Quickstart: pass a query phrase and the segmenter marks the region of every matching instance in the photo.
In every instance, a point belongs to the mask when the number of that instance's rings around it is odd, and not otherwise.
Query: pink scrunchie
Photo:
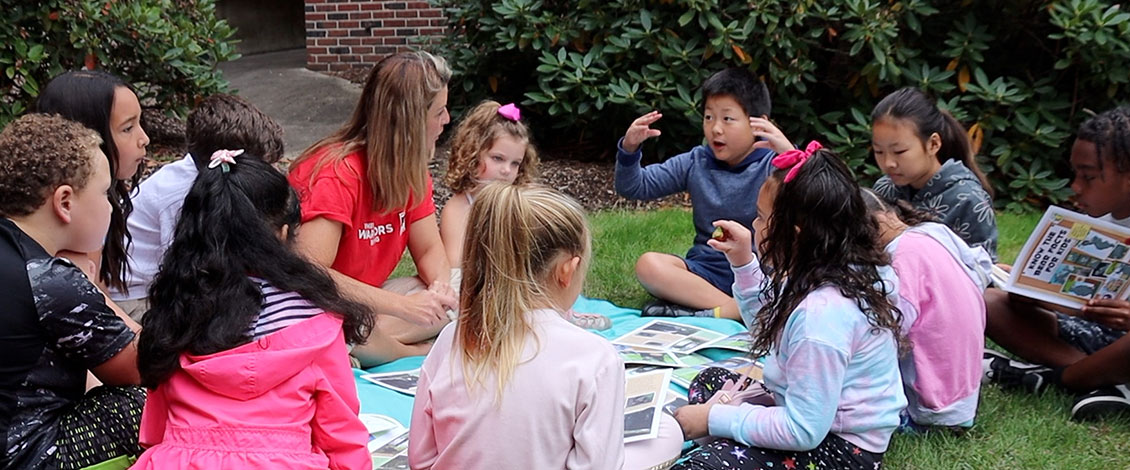
[[[814,140],[809,143],[804,151],[794,149],[783,153],[773,158],[770,164],[779,169],[791,168],[783,178],[783,182],[787,183],[794,179],[803,165],[812,155],[816,151],[823,148],[822,144]]]

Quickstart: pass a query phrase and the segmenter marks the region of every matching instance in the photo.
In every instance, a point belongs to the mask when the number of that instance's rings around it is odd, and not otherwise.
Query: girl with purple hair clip
[[[536,179],[539,160],[537,151],[531,142],[531,134],[527,126],[522,122],[520,109],[513,103],[504,105],[492,100],[486,100],[471,109],[456,129],[452,142],[445,181],[453,194],[444,207],[440,219],[440,232],[453,273],[458,273],[462,263],[468,218],[476,195],[488,183],[498,181],[519,185],[530,183]],[[603,315],[578,313],[570,309],[570,322],[583,328],[602,330],[611,328],[611,321]],[[458,289],[458,274],[454,274],[452,285]]]

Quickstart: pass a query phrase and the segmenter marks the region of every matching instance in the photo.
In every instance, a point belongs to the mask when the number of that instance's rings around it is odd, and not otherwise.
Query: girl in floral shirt
[[[885,175],[876,182],[874,190],[883,197],[908,201],[916,208],[931,213],[949,227],[972,247],[983,247],[996,261],[997,230],[992,201],[992,187],[976,163],[967,133],[951,114],[939,109],[925,94],[915,88],[903,88],[885,97],[872,111],[872,148],[877,164]]]

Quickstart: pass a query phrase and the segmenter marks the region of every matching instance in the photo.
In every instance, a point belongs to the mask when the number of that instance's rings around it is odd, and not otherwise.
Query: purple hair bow
[[[770,164],[779,169],[791,168],[783,178],[783,182],[787,183],[794,179],[803,165],[812,155],[816,151],[824,147],[817,141],[811,141],[803,151],[794,149],[783,153],[773,158]]]
[[[498,110],[499,114],[508,119],[516,122],[520,120],[520,111],[518,107],[513,103],[509,103],[500,107]]]

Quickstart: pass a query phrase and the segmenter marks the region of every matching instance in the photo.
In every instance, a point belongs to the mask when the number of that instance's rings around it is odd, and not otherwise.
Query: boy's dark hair
[[[137,171],[130,182],[117,179],[119,154],[113,139],[110,117],[116,91],[121,87],[134,92],[133,88],[123,80],[111,74],[95,70],[67,71],[52,79],[37,98],[35,109],[38,113],[56,114],[84,125],[98,133],[102,140],[101,150],[108,158],[111,176],[114,180],[108,198],[112,206],[110,225],[103,250],[99,277],[111,287],[125,290],[125,275],[128,270],[127,246],[133,241],[125,221],[134,208],[129,196],[130,188],[136,188],[143,172]]]
[[[933,100],[920,90],[910,87],[904,87],[886,96],[876,105],[871,114],[872,123],[888,118],[908,121],[914,124],[919,139],[924,145],[933,133],[937,133],[941,139],[941,147],[937,155],[938,161],[943,163],[951,159],[959,161],[975,174],[985,191],[992,197],[995,194],[991,184],[975,160],[970,139],[964,128],[949,112],[939,109]]]
[[[865,207],[857,184],[849,169],[832,151],[821,149],[813,154],[789,183],[782,180],[788,169],[776,169],[764,183],[777,189],[771,218],[767,222],[767,235],[758,245],[762,262],[768,269],[762,296],[764,303],[756,318],[753,354],[761,355],[778,346],[780,335],[793,311],[812,292],[824,286],[834,286],[863,311],[874,330],[888,329],[903,351],[905,342],[900,333],[901,313],[887,296],[889,292],[876,267],[890,264],[889,257],[878,243],[878,226]]]
[[[143,385],[154,389],[179,367],[178,357],[182,353],[201,355],[227,350],[250,341],[247,331],[261,312],[263,298],[258,285],[249,276],[262,278],[279,290],[296,292],[318,307],[341,317],[346,341],[352,344],[364,343],[374,324],[372,312],[365,306],[342,297],[335,283],[324,270],[293,251],[278,235],[279,227],[289,226],[289,241],[293,239],[300,215],[298,197],[283,174],[257,156],[244,154],[235,158],[237,163],[201,171],[185,199],[173,241],[149,290],[150,310],[143,318],[139,343],[138,366]]]
[[[59,186],[69,185],[78,190],[84,188],[93,170],[92,159],[102,141],[96,133],[80,124],[55,115],[32,113],[23,116],[11,123],[0,132],[0,216],[23,216],[36,212]]]
[[[747,115],[755,117],[768,116],[771,112],[771,102],[767,86],[747,69],[734,67],[719,71],[710,76],[702,85],[704,99],[717,96],[731,96],[740,104]]]
[[[260,156],[267,163],[276,163],[283,157],[284,151],[281,127],[272,119],[243,98],[227,94],[216,94],[203,99],[189,114],[186,125],[186,137],[188,149],[199,171],[203,172],[209,163],[213,152],[223,149],[232,150],[243,149],[247,154]]]
[[[1090,142],[1095,144],[1100,170],[1105,159],[1114,163],[1117,170],[1122,173],[1130,171],[1130,106],[1121,106],[1102,113],[1086,121],[1081,125],[1077,136],[1078,140]]]

